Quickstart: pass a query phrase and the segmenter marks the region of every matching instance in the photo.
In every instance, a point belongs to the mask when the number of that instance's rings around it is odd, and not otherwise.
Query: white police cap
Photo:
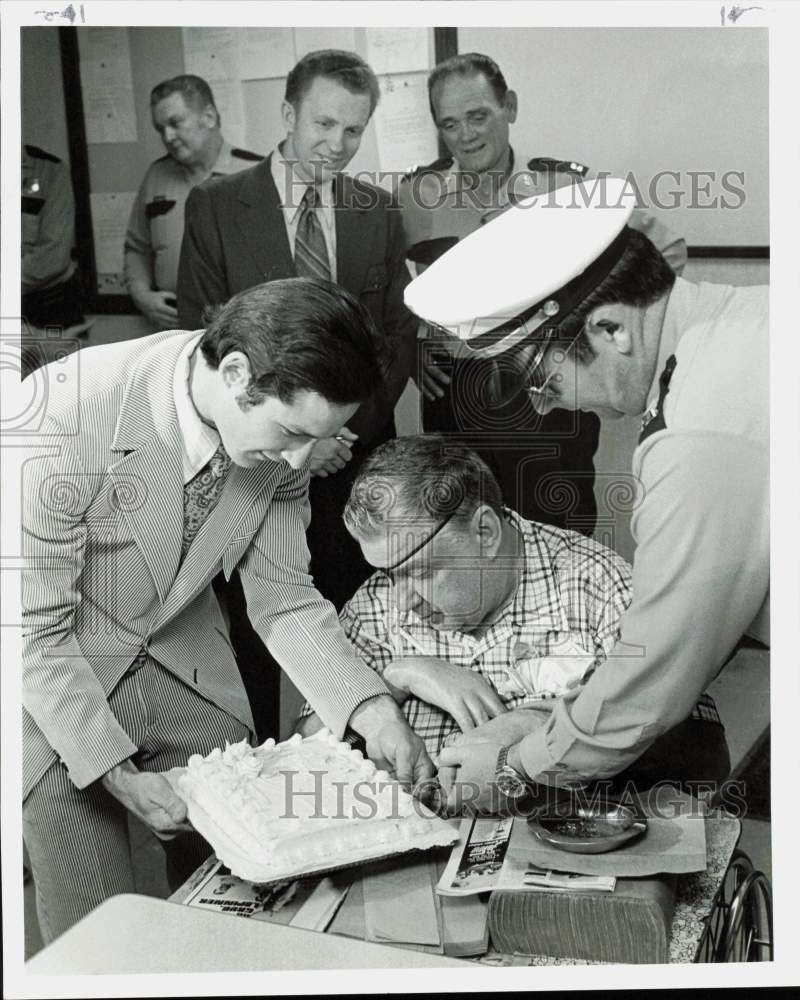
[[[570,185],[520,201],[451,248],[406,287],[405,304],[419,317],[466,343],[480,356],[494,356],[530,337],[539,327],[552,326],[564,319],[607,275],[622,254],[630,231],[626,226],[635,205],[635,192],[625,180],[603,177]]]

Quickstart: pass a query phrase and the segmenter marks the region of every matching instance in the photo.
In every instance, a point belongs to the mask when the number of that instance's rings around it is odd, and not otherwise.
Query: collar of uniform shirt
[[[216,430],[202,421],[192,401],[189,389],[189,382],[192,352],[198,347],[202,333],[190,338],[177,359],[173,381],[173,393],[179,430],[182,442],[182,464],[184,485],[190,481],[206,464],[219,446],[220,438]]]
[[[649,406],[658,399],[660,392],[660,377],[666,366],[668,358],[676,352],[681,333],[694,322],[691,318],[695,312],[695,303],[697,295],[697,286],[677,276],[669,297],[663,320],[656,363],[650,388],[646,397]]]
[[[454,156],[453,162],[445,177],[445,186],[447,194],[452,194],[456,191],[457,187],[462,181],[462,176],[469,176],[473,171],[463,171]],[[499,186],[501,191],[504,192],[509,179],[513,173],[515,158],[513,148],[509,146],[508,167],[502,171],[491,171],[492,174],[502,178]]]
[[[234,160],[232,155],[234,147],[226,140],[224,139],[217,158],[212,169],[212,175],[220,174],[227,175],[236,172],[241,169],[241,159],[237,164]]]

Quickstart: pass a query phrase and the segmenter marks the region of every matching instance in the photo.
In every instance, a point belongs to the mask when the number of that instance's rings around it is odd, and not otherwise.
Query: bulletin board
[[[668,203],[679,193],[682,203],[658,210],[659,216],[688,241],[690,257],[761,258],[769,257],[768,82],[768,42],[766,29],[441,27],[373,28],[339,26],[266,28],[88,27],[59,28],[70,151],[77,207],[77,241],[91,312],[134,312],[122,281],[122,251],[127,213],[148,165],[165,152],[150,121],[149,92],[157,82],[186,71],[208,79],[221,112],[223,134],[232,144],[266,155],[284,135],[279,113],[287,71],[302,54],[319,47],[340,47],[358,52],[375,68],[383,96],[349,171],[402,171],[442,154],[427,106],[426,76],[435,63],[459,51],[481,51],[495,58],[519,98],[519,115],[510,135],[518,157],[545,156],[581,161],[594,170],[633,176],[647,198],[654,177],[663,174],[658,191]],[[720,187],[724,176],[744,198]],[[669,171],[681,172],[681,182],[672,185]],[[704,176],[713,174],[709,195]],[[721,198],[736,208],[721,207]]]
[[[151,122],[149,96],[153,85],[183,72],[204,77],[212,88],[221,117],[223,136],[234,145],[266,156],[285,135],[280,114],[287,72],[303,54],[321,48],[341,48],[359,53],[375,70],[381,86],[381,100],[348,171],[376,174],[403,171],[438,157],[438,138],[429,115],[426,80],[434,63],[455,52],[455,28],[374,28],[332,27],[183,28],[179,27],[76,27],[59,29],[72,169],[77,209],[77,241],[82,273],[87,281],[90,312],[135,312],[125,291],[123,275],[123,241],[131,207],[148,165],[165,153]]]

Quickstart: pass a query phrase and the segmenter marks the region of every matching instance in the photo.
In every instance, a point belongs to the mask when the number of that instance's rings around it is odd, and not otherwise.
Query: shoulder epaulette
[[[33,145],[29,145],[25,144],[25,150],[28,155],[32,157],[56,163],[60,163],[62,162],[60,158]]]
[[[409,180],[414,177],[421,176],[428,173],[434,173],[444,171],[450,169],[454,162],[452,157],[444,157],[438,159],[427,165],[414,166],[404,174],[403,180]]]
[[[261,154],[238,148],[231,148],[231,156],[245,160],[255,162],[260,161],[264,158]]]
[[[546,157],[536,157],[528,161],[527,167],[530,171],[541,173],[565,173],[570,174],[578,178],[584,178],[589,171],[589,167],[576,161],[559,160]]]

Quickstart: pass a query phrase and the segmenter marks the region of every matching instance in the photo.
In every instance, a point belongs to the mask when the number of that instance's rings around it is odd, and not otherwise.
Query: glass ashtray
[[[528,818],[528,825],[534,835],[543,842],[556,848],[577,853],[602,853],[614,850],[643,835],[647,828],[647,821],[632,808],[620,802],[606,801],[583,804],[564,800],[547,811]]]

